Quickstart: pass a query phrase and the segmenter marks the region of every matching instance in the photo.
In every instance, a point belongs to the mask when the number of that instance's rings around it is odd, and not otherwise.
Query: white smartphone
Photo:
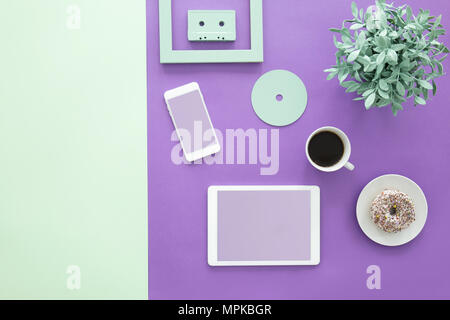
[[[193,82],[171,90],[165,91],[164,96],[168,110],[171,117],[186,159],[191,162],[198,160],[202,158],[216,153],[220,151],[220,146],[203,98],[198,83]]]

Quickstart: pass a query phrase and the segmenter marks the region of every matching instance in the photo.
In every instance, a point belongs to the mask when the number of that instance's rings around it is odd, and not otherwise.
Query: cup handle
[[[344,166],[346,168],[351,171],[352,171],[356,168],[355,167],[351,162],[347,162]]]

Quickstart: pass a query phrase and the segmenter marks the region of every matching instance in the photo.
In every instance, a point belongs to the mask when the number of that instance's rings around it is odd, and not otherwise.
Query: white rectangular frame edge
[[[320,262],[320,189],[318,186],[294,185],[271,185],[267,186],[259,185],[249,185],[243,186],[231,185],[225,186],[213,185],[208,188],[208,202],[207,206],[208,210],[207,217],[207,253],[208,265],[213,267],[220,266],[289,266],[318,265]],[[311,256],[309,260],[250,261],[218,261],[217,256],[217,197],[218,191],[235,191],[280,190],[311,190]]]

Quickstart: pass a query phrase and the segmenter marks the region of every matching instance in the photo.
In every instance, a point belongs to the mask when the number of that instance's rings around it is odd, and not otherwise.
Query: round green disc
[[[307,93],[305,85],[299,77],[290,71],[284,70],[273,70],[262,75],[255,83],[252,93],[252,102],[253,108],[259,118],[266,123],[275,126],[287,126],[298,120],[304,112],[307,104]]]

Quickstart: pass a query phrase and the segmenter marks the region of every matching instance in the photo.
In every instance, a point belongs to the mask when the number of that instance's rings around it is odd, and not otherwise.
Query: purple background
[[[264,0],[264,33],[265,61],[261,64],[163,65],[159,64],[158,8],[156,0],[149,0],[147,11],[148,30],[149,158],[149,299],[367,299],[450,298],[450,249],[449,179],[450,139],[449,129],[450,107],[450,78],[445,76],[437,80],[438,93],[427,106],[413,107],[410,103],[394,118],[389,108],[366,111],[361,102],[352,101],[353,95],[345,93],[335,80],[326,82],[323,70],[335,63],[335,51],[329,27],[339,27],[344,19],[351,17],[350,0],[330,1]],[[317,185],[321,187],[321,262],[319,266],[303,267],[238,267],[212,268],[207,265],[207,186],[223,184],[294,184]],[[253,84],[263,73],[273,69],[287,69],[299,75],[307,87],[309,99],[305,113],[295,124],[280,129],[280,170],[276,176],[261,176],[256,165],[173,165],[170,156],[175,143],[170,140],[173,127],[163,100],[163,91],[196,80],[202,89],[214,126],[224,132],[227,128],[271,128],[256,117],[251,106],[250,96]],[[373,178],[386,173],[397,173],[411,178],[421,186],[427,197],[429,208],[428,220],[422,232],[415,240],[401,247],[385,247],[375,244],[361,232],[355,216],[356,200],[363,187]],[[304,154],[304,144],[310,132],[323,125],[337,126],[347,133],[352,143],[351,161],[357,166],[354,172],[343,170],[335,173],[323,173],[311,168]],[[176,32],[174,41],[179,47],[187,46],[183,16],[187,8],[224,9],[223,0],[175,0],[173,9],[180,20],[175,20]],[[434,15],[443,14],[443,24],[450,29],[450,3],[446,0],[407,0],[416,13],[423,6]],[[381,266],[381,290],[369,290],[366,286],[366,268],[373,264]],[[239,12],[248,13],[248,2],[243,0],[229,0],[231,6]],[[248,41],[248,30],[241,26],[236,46],[245,46]],[[358,7],[366,7],[374,3],[370,0],[357,0]],[[443,40],[450,46],[450,38],[444,35]],[[443,67],[450,66],[447,59]]]

